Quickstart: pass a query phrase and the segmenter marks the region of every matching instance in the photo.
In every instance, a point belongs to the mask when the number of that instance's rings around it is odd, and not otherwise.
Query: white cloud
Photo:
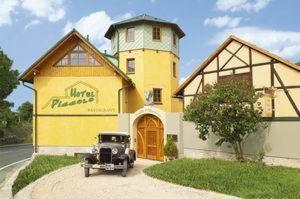
[[[246,10],[244,11],[251,12],[257,12],[263,9],[269,4],[271,0],[217,0],[216,5],[217,9],[223,11],[227,11],[236,12]]]
[[[65,15],[64,0],[21,0],[22,2],[21,7],[31,12],[31,14],[37,17],[47,18],[49,20],[47,21],[54,22],[58,21],[63,18],[64,18]]]
[[[89,35],[90,41],[94,44],[101,50],[106,50],[110,49],[110,41],[104,37],[105,32],[106,32],[110,25],[118,21],[126,19],[132,17],[130,13],[127,13],[114,19],[109,16],[105,11],[99,11],[83,17],[76,22],[69,22],[65,25],[64,30],[64,34],[68,33],[71,29],[76,28],[80,33],[84,35],[84,36]]]
[[[233,28],[238,26],[242,18],[240,17],[235,17],[233,18],[227,15],[220,17],[206,18],[204,22],[204,25],[209,26],[214,26],[220,28],[224,27],[228,27]]]
[[[155,3],[157,1],[155,0],[150,0],[151,3]]]
[[[235,35],[247,41],[265,49],[270,51],[283,57],[289,59],[296,61],[299,61],[300,57],[300,32],[290,31],[284,31],[267,29],[253,26],[245,26],[247,27],[242,27],[227,29],[215,35],[211,41],[212,44],[216,44],[218,45],[224,41],[229,35]]]
[[[0,7],[0,27],[4,25],[8,25],[12,23],[11,15],[15,10],[15,9],[19,4],[18,0],[1,0]]]
[[[40,20],[33,20],[31,21],[27,24],[26,23],[25,29],[27,29],[31,27],[42,23],[41,22]]]

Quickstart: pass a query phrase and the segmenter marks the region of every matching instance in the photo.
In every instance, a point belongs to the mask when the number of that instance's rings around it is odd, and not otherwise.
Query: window
[[[153,88],[153,103],[160,104],[158,103],[162,103],[161,98],[161,93],[162,89],[158,88]]]
[[[135,28],[133,27],[129,28],[127,28],[126,37],[126,41],[129,42],[133,42],[134,40],[134,38]]]
[[[57,66],[64,66],[71,65],[75,66],[92,65],[100,65],[100,63],[93,57],[95,56],[94,53],[88,53],[79,45],[77,45],[72,51],[65,55],[62,59],[58,61]]]
[[[177,44],[177,40],[176,35],[177,34],[173,33],[173,45],[176,46]]]
[[[135,59],[133,58],[129,58],[131,59],[127,59],[127,73],[131,74],[134,73],[135,73]]]
[[[153,40],[157,40],[160,41],[161,39],[161,28],[159,27],[153,27],[153,33],[152,34]]]
[[[173,62],[173,77],[176,77],[176,64],[177,63]]]

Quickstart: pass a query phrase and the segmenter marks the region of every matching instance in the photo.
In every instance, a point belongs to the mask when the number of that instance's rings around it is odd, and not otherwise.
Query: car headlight
[[[112,154],[117,154],[118,153],[118,149],[117,148],[113,148],[112,150]]]
[[[93,154],[98,152],[97,148],[95,146],[92,148],[92,152]]]

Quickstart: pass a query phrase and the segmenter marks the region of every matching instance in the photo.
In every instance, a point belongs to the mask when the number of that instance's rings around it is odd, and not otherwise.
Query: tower
[[[145,105],[145,98],[144,93],[151,91],[153,94],[153,100],[154,106],[167,112],[182,112],[182,103],[177,99],[172,97],[173,93],[178,87],[179,44],[179,40],[185,35],[178,25],[164,20],[149,16],[144,14],[136,17],[113,24],[109,28],[105,35],[105,37],[111,40],[111,51],[114,56],[118,57],[118,67],[131,78],[135,86],[135,88],[127,90],[127,96],[126,100],[127,104],[127,112],[134,112]]]

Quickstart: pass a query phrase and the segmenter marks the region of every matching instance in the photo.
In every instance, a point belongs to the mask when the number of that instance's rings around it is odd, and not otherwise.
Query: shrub
[[[168,138],[167,141],[166,145],[164,147],[164,152],[165,156],[170,157],[177,157],[178,151],[177,147],[172,138]]]

